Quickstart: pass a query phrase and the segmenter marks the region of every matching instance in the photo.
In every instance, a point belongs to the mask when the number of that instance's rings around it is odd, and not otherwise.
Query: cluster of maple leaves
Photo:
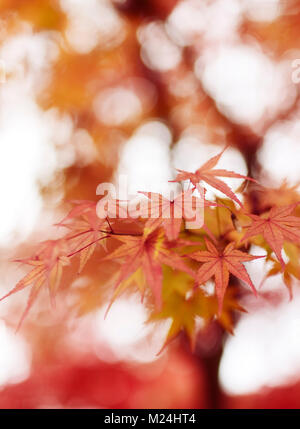
[[[19,323],[20,326],[37,297],[42,287],[48,288],[51,302],[55,303],[55,297],[58,291],[64,267],[71,264],[73,258],[79,256],[79,272],[80,274],[98,246],[102,246],[107,253],[102,261],[114,261],[121,262],[114,285],[110,306],[118,295],[126,289],[137,286],[142,296],[146,296],[152,303],[152,314],[149,320],[172,318],[172,323],[166,340],[174,338],[180,331],[184,330],[194,345],[196,318],[201,317],[206,323],[217,318],[226,330],[232,331],[232,320],[231,313],[235,310],[242,310],[236,299],[233,279],[238,279],[250,287],[256,295],[256,289],[243,263],[264,257],[273,264],[267,276],[282,273],[284,281],[292,295],[292,278],[300,279],[299,268],[300,218],[292,213],[297,210],[298,202],[283,206],[274,206],[257,214],[252,214],[249,193],[244,191],[244,205],[220,177],[240,178],[255,183],[253,179],[230,171],[214,168],[222,155],[224,150],[193,173],[179,170],[174,182],[189,181],[193,186],[190,193],[206,184],[223,193],[227,198],[216,198],[215,204],[204,200],[204,225],[197,230],[188,230],[184,225],[184,214],[181,219],[173,214],[177,204],[182,204],[183,192],[171,202],[159,194],[157,199],[160,216],[154,219],[141,217],[129,227],[128,220],[124,218],[122,232],[115,219],[98,217],[96,201],[73,201],[73,208],[58,225],[66,229],[67,233],[61,239],[44,241],[33,257],[17,260],[32,268],[3,299],[31,285],[31,289],[26,308]],[[250,244],[255,244],[266,250],[266,256],[256,256],[249,254]],[[214,283],[214,293],[208,293],[205,284],[212,279]],[[115,239],[122,244],[112,250],[109,241]],[[171,217],[167,218],[163,213],[171,203]],[[262,189],[267,201],[269,191]],[[283,248],[289,262],[284,261]]]

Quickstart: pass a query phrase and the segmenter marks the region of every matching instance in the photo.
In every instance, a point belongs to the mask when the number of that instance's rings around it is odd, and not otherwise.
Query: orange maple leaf
[[[159,310],[161,308],[162,300],[161,294],[163,277],[162,264],[167,265],[175,269],[179,269],[195,278],[195,274],[193,270],[186,265],[180,255],[171,250],[166,240],[162,230],[158,229],[154,231],[145,230],[143,235],[129,236],[116,236],[116,238],[124,243],[118,248],[110,254],[105,257],[104,260],[120,259],[124,259],[120,269],[120,273],[114,288],[117,288],[122,282],[126,280],[142,266],[146,281],[153,294],[156,306]]]
[[[160,226],[164,228],[167,237],[169,241],[173,241],[177,239],[180,231],[182,220],[191,220],[195,219],[195,212],[196,208],[200,209],[204,207],[205,201],[192,195],[193,191],[192,189],[182,192],[173,199],[169,199],[158,193],[150,192],[138,192],[148,197],[149,200],[141,203],[141,207],[140,211],[141,217],[147,217],[149,218],[144,228],[154,229]],[[207,205],[214,205],[216,204],[206,202]],[[151,207],[147,204],[151,202]],[[201,224],[199,228],[203,225]]]
[[[12,290],[0,299],[0,301],[13,294],[25,288],[31,284],[33,284],[28,300],[27,305],[19,322],[17,329],[17,331],[20,327],[38,295],[42,286],[47,284],[52,304],[55,305],[55,296],[57,292],[62,274],[63,266],[71,264],[68,255],[68,244],[65,239],[61,239],[57,240],[49,240],[42,243],[35,257],[31,258],[15,260],[17,261],[34,267],[24,278],[20,280]]]
[[[300,243],[300,218],[295,216],[290,215],[299,203],[296,203],[291,205],[280,207],[273,207],[270,212],[259,216],[251,214],[246,214],[252,219],[252,223],[249,227],[242,241],[244,241],[254,236],[261,234],[274,252],[281,264],[282,270],[284,270],[285,264],[281,254],[283,246],[285,240]]]
[[[67,235],[66,237],[72,244],[72,248],[73,250],[71,256],[75,255],[76,253],[80,253],[80,260],[79,273],[83,270],[84,266],[93,254],[98,244],[105,248],[105,241],[106,233],[101,229],[106,221],[108,222],[105,218],[98,218],[96,210],[96,203],[92,201],[72,201],[76,205],[62,221],[57,225],[63,226],[75,232],[75,235]],[[109,222],[108,226],[110,227]]]
[[[203,284],[214,276],[215,280],[216,295],[218,299],[219,312],[221,314],[224,296],[229,282],[229,272],[250,286],[256,295],[256,290],[242,262],[246,262],[263,257],[265,256],[253,256],[236,249],[234,243],[229,243],[223,251],[219,251],[208,239],[204,238],[207,249],[206,251],[199,251],[189,254],[191,258],[203,263],[197,273],[197,285]]]
[[[64,225],[66,221],[68,221],[80,216],[88,212],[96,211],[96,202],[88,200],[73,200],[68,202],[75,206],[71,209],[71,211],[56,225]]]
[[[241,175],[234,172],[223,169],[212,169],[218,162],[227,147],[225,147],[219,154],[215,156],[210,159],[201,167],[193,173],[182,170],[176,169],[179,173],[175,179],[175,180],[169,182],[179,182],[183,181],[188,180],[194,185],[194,187],[198,188],[200,180],[204,182],[216,189],[220,191],[228,197],[232,199],[242,207],[243,206],[241,202],[228,185],[221,180],[217,179],[217,177],[224,177],[239,178],[255,182],[257,181],[247,176]]]
[[[198,212],[199,218],[197,222],[199,223],[198,229],[203,228],[214,242],[215,238],[204,222],[204,211],[201,219],[201,209],[211,206],[215,208],[219,204],[205,200],[205,189],[201,189],[201,198],[193,195],[194,189],[190,189],[186,191],[183,191],[173,199],[169,200],[159,193],[147,192],[138,192],[148,197],[148,201],[142,202],[139,212],[142,217],[149,217],[144,228],[154,229],[163,226],[168,241],[173,241],[177,239],[179,235],[181,226],[183,220],[196,223],[196,209]],[[148,202],[151,202],[151,206],[149,206]],[[151,217],[155,215],[157,217]]]

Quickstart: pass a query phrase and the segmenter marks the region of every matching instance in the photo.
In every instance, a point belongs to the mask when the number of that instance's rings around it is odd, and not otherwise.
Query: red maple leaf
[[[75,232],[75,235],[67,235],[66,237],[72,244],[72,250],[71,257],[77,253],[80,253],[80,260],[79,273],[81,272],[87,262],[93,254],[98,244],[102,245],[105,249],[105,240],[106,233],[102,229],[106,222],[110,229],[110,223],[104,218],[98,218],[96,210],[96,203],[92,201],[72,201],[76,205],[62,221],[57,225],[63,226]]]
[[[88,200],[71,200],[73,201],[68,201],[74,206],[71,210],[62,220],[58,225],[64,225],[66,221],[68,221],[80,216],[88,212],[91,212],[96,210],[96,202]]]
[[[195,219],[195,211],[197,208],[200,214],[200,208],[203,208],[205,203],[204,200],[192,195],[193,191],[192,189],[181,193],[173,199],[168,199],[159,193],[147,192],[139,192],[148,197],[149,200],[141,203],[140,216],[149,218],[144,228],[154,229],[160,226],[164,228],[167,237],[169,241],[173,241],[177,239],[180,231],[181,224],[183,219],[190,221]],[[202,225],[202,221],[199,225],[199,230]],[[206,204],[210,204],[207,201]],[[149,201],[151,205],[149,206]]]
[[[115,287],[116,288],[127,279],[141,267],[142,267],[148,286],[151,288],[157,309],[160,309],[162,302],[161,294],[163,274],[162,271],[162,264],[184,271],[195,278],[195,272],[183,262],[182,256],[172,251],[166,240],[162,230],[158,229],[154,231],[144,231],[143,235],[141,234],[135,236],[131,235],[120,235],[115,237],[124,243],[118,248],[110,254],[105,257],[104,260],[120,259],[123,260]]]
[[[0,299],[0,301],[13,294],[25,288],[31,284],[33,285],[28,299],[27,305],[19,322],[17,330],[21,325],[37,297],[43,285],[46,284],[50,294],[50,298],[53,305],[55,304],[55,296],[57,292],[62,274],[63,266],[71,264],[68,255],[68,244],[65,239],[60,239],[58,240],[49,240],[42,243],[35,257],[31,258],[17,260],[16,262],[20,262],[34,267],[24,278],[20,280],[12,290]]]
[[[203,263],[197,273],[197,285],[203,284],[209,280],[213,275],[215,279],[216,296],[217,295],[219,308],[219,312],[221,314],[224,296],[229,282],[229,274],[232,274],[250,286],[256,295],[256,290],[242,262],[246,262],[263,257],[265,256],[253,256],[236,249],[234,243],[229,243],[223,251],[219,251],[208,239],[204,238],[207,249],[206,251],[198,251],[188,255],[192,258]]]
[[[249,177],[235,173],[235,172],[222,169],[212,169],[217,164],[223,153],[227,147],[225,147],[222,152],[208,160],[205,164],[193,173],[182,170],[176,169],[179,173],[175,179],[175,180],[169,182],[179,182],[189,180],[194,186],[198,188],[200,180],[202,181],[225,194],[225,195],[233,200],[238,203],[241,207],[243,206],[241,202],[228,185],[221,180],[216,177],[224,177],[239,178],[251,181],[256,182],[255,180]]]
[[[264,238],[276,255],[281,264],[282,270],[284,270],[285,264],[281,254],[283,246],[285,240],[300,243],[300,218],[295,216],[291,216],[291,214],[299,203],[296,203],[291,205],[280,207],[273,207],[270,212],[261,216],[250,214],[246,215],[252,219],[252,223],[249,227],[242,241],[244,241],[254,236],[262,234]]]
[[[208,206],[216,207],[219,204],[205,200],[205,190],[201,188],[201,197],[193,196],[194,189],[190,189],[186,191],[182,191],[176,198],[170,200],[158,193],[140,191],[139,193],[143,194],[148,197],[148,201],[141,202],[141,206],[138,212],[141,217],[149,218],[148,219],[144,227],[153,230],[161,226],[164,228],[166,236],[169,241],[173,241],[178,238],[181,226],[182,220],[189,222],[194,222],[194,228],[200,229],[202,227],[214,242],[215,239],[211,232],[204,223],[204,211],[201,218],[201,209]],[[196,209],[199,218],[196,217]]]

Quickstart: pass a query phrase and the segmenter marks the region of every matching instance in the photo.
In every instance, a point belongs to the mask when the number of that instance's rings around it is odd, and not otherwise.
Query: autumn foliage
[[[57,164],[49,178],[33,181],[44,205],[34,232],[11,249],[4,262],[21,274],[19,280],[1,292],[1,307],[16,302],[15,310],[23,303],[23,309],[17,319],[14,311],[9,321],[22,334],[27,335],[35,348],[34,362],[50,390],[63,381],[61,404],[69,407],[69,378],[73,389],[80,391],[74,373],[79,370],[81,383],[98,371],[104,379],[107,372],[118,381],[124,378],[146,394],[143,400],[115,399],[107,376],[107,397],[101,402],[106,395],[96,376],[85,389],[94,406],[171,406],[216,407],[221,403],[217,376],[224,338],[233,338],[237,322],[246,313],[245,302],[261,298],[276,304],[277,292],[264,291],[265,281],[277,277],[282,285],[282,296],[291,300],[300,278],[300,202],[299,185],[286,180],[275,180],[261,160],[267,132],[279,124],[287,124],[283,134],[299,120],[299,92],[286,76],[288,89],[282,84],[279,91],[285,96],[276,104],[270,92],[264,105],[260,92],[257,97],[261,115],[243,119],[245,100],[231,87],[224,70],[224,83],[209,86],[203,73],[207,61],[222,54],[222,47],[255,53],[282,71],[300,45],[300,0],[281,2],[281,13],[273,20],[255,20],[248,10],[247,2],[234,1],[233,13],[216,1],[144,0],[108,0],[89,2],[94,13],[81,14],[79,2],[48,0],[5,0],[0,3],[1,19],[5,25],[0,33],[0,49],[9,40],[21,40],[19,49],[20,67],[8,67],[4,89],[17,82],[15,92],[24,86],[33,111],[43,117],[43,123],[55,119],[51,139]],[[161,380],[171,379],[171,370],[189,366],[201,388],[189,379],[189,391],[180,390],[173,379],[167,390],[169,395],[178,388],[182,399],[155,401],[160,381],[141,382],[132,367],[93,361],[88,369],[78,361],[62,362],[62,378],[51,367],[47,373],[45,362],[58,362],[54,350],[71,334],[74,320],[78,324],[104,307],[106,318],[118,299],[136,297],[142,302],[147,315],[147,324],[157,329],[170,323],[157,355],[171,354],[171,367],[162,371]],[[139,149],[154,182],[156,157],[146,149],[157,138],[167,154],[169,168],[164,171],[171,193],[153,192],[136,182],[135,205],[117,195],[97,195],[97,186],[105,182],[114,183],[122,165],[124,150],[148,124],[154,125],[153,135],[144,134]],[[22,386],[35,392],[25,406],[40,406],[36,389],[38,375],[34,374]],[[222,163],[230,152],[239,156],[245,168],[241,170],[234,160]],[[249,266],[265,271],[257,282]],[[220,98],[216,91],[222,86],[229,100]],[[192,19],[194,8],[197,21],[185,26],[186,16]],[[245,396],[243,404],[256,404],[256,398]],[[197,164],[185,162],[185,149]],[[240,110],[233,104],[237,99],[241,103]],[[28,39],[33,43],[26,53]],[[44,165],[53,162],[45,156]],[[179,147],[183,140],[191,145]],[[82,393],[80,405],[86,406]],[[13,52],[13,44],[4,52]],[[284,148],[282,144],[281,155],[284,163]],[[229,185],[233,181],[240,186]]]
[[[242,178],[246,180],[254,180],[227,170],[213,169],[223,152],[212,158],[194,173],[180,171],[175,181],[189,180],[194,187],[188,192],[191,196],[193,191],[201,187],[203,182],[208,183],[232,200],[222,199],[216,204],[204,201],[204,219],[208,224],[217,217],[218,236],[203,227],[194,232],[185,227],[184,218],[175,217],[174,206],[183,204],[182,193],[172,201],[167,200],[160,194],[156,194],[156,205],[160,215],[156,218],[143,219],[147,212],[143,209],[138,220],[127,218],[114,219],[108,216],[104,219],[97,217],[97,203],[90,201],[74,201],[72,211],[57,225],[67,230],[66,234],[61,238],[44,242],[34,256],[16,261],[31,266],[31,270],[3,299],[27,287],[31,287],[28,303],[19,323],[20,326],[37,297],[41,287],[47,287],[53,305],[59,289],[64,267],[78,260],[80,274],[98,246],[102,246],[106,254],[100,261],[102,265],[113,260],[120,262],[119,274],[112,287],[111,305],[113,300],[127,288],[137,286],[143,299],[149,301],[154,318],[171,317],[173,321],[168,335],[167,340],[184,330],[189,337],[193,346],[195,335],[195,318],[198,314],[208,323],[216,317],[221,323],[226,320],[225,328],[232,332],[233,326],[228,322],[233,311],[240,308],[237,300],[233,297],[223,305],[225,296],[231,294],[231,289],[236,287],[231,284],[234,277],[249,287],[255,295],[256,289],[243,264],[265,256],[250,255],[249,250],[251,243],[257,243],[266,253],[266,259],[280,265],[284,277],[287,268],[282,256],[284,245],[296,245],[300,239],[299,230],[300,218],[291,214],[296,211],[298,203],[272,208],[259,214],[252,214],[249,193],[245,190],[243,195],[247,205],[243,205],[230,188],[215,176]],[[170,291],[164,295],[163,284],[166,277],[174,276],[174,270],[181,280],[182,293],[178,294],[172,280],[168,280]],[[202,288],[210,278],[214,281],[214,295],[210,298]],[[163,215],[170,204],[171,209],[169,218]],[[120,243],[116,249],[112,248],[111,240]],[[117,205],[121,208],[121,201],[116,201]],[[287,284],[292,294],[291,284]],[[267,276],[274,274],[272,269]],[[166,270],[167,266],[173,270]]]

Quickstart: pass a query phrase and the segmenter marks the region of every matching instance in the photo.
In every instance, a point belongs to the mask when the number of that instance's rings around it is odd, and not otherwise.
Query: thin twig
[[[100,232],[114,236],[141,236],[144,234],[140,233],[127,233],[115,232],[111,232],[104,230],[98,230],[98,232]]]
[[[111,233],[113,233],[114,232],[109,220],[107,216],[106,219],[106,220],[110,229]]]
[[[87,230],[81,232],[69,237],[65,237],[69,240],[70,240],[78,237],[85,234],[94,231],[91,229]]]
[[[92,245],[96,243],[101,240],[109,237],[109,235],[101,237],[99,239],[95,240],[82,248],[78,250],[67,255],[67,257],[71,257],[87,248]]]

